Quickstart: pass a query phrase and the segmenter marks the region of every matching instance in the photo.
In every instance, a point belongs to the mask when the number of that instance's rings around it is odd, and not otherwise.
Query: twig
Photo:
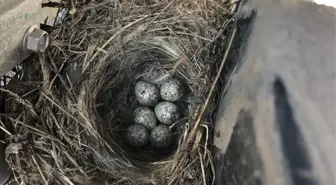
[[[74,0],[70,0],[70,9],[69,13],[70,15],[74,15],[77,11],[77,10],[75,6]]]
[[[47,91],[49,90],[48,88],[50,84],[50,68],[48,66],[44,55],[40,56],[39,57],[39,58],[41,69],[43,76],[43,82],[42,89],[43,91]],[[43,103],[43,97],[40,93],[40,95],[38,99],[36,104],[35,105],[36,110],[39,110],[41,107]]]
[[[104,49],[109,44],[119,35],[127,29],[136,24],[140,22],[150,16],[148,15],[146,15],[128,24],[122,28],[117,31],[119,32],[117,32],[113,35],[99,48]],[[174,0],[172,0],[168,5],[161,10],[159,14],[154,17],[147,25],[146,27],[152,23],[165,11],[176,1]],[[89,61],[88,63],[90,63],[97,57],[100,52],[98,50]],[[144,27],[143,29],[145,29]]]
[[[206,130],[206,135],[204,147],[204,156],[206,156],[207,148],[209,137],[209,129],[207,125],[203,124],[200,125],[203,126]]]
[[[25,123],[18,120],[14,120],[13,118],[8,117],[8,118],[10,121],[15,122],[24,126],[27,127],[27,128],[32,130],[36,132],[34,134],[38,135],[39,136],[47,138],[51,140],[53,140],[57,142],[60,142],[52,136],[32,126],[30,126],[26,124]]]
[[[148,17],[148,15],[145,16],[134,21],[128,24],[122,28],[117,31],[119,32],[117,32],[113,35],[99,48],[104,49],[105,49],[106,46],[110,43],[119,35],[127,29],[136,24],[140,22]],[[97,51],[88,62],[89,63],[90,63],[99,55],[100,51]],[[84,68],[88,67],[89,66],[85,66]]]
[[[14,97],[16,100],[16,101],[25,106],[26,109],[29,110],[29,111],[33,116],[38,117],[38,115],[35,110],[33,105],[31,104],[32,103],[24,99],[15,93],[7,89],[1,88],[0,87],[0,91],[6,92],[7,93]]]
[[[42,95],[54,105],[58,108],[64,113],[74,120],[75,121],[79,123],[81,123],[81,122],[67,111],[60,105],[56,102],[51,99],[53,98],[51,98],[44,92],[42,92]]]
[[[33,154],[32,157],[32,158],[40,174],[42,178],[46,185],[47,183],[48,185],[48,183],[44,175],[40,166],[34,156]]]
[[[12,136],[12,135],[8,130],[1,126],[0,125],[0,130],[1,130],[7,134],[7,135]]]
[[[212,172],[213,177],[212,178],[212,185],[216,184],[215,183],[215,180],[216,176],[215,169],[212,158],[211,156],[209,161]],[[210,154],[209,154],[210,156],[212,155]]]
[[[12,136],[12,134],[5,128],[4,123],[0,120],[1,125],[0,126],[0,130],[1,130],[10,136]]]
[[[70,185],[75,185],[69,178],[62,174],[60,174],[61,177],[63,181],[64,182],[68,183]]]
[[[206,183],[206,178],[205,169],[203,168],[205,168],[203,163],[203,159],[200,150],[199,152],[199,158],[201,165],[203,183],[204,185],[208,185]]]

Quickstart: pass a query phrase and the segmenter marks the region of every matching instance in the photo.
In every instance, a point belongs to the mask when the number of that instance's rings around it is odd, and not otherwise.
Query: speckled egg
[[[156,105],[154,109],[157,119],[162,123],[167,125],[171,125],[172,124],[180,119],[180,113],[178,108],[174,103],[166,101],[163,101]]]
[[[152,84],[146,82],[140,81],[136,83],[135,88],[135,94],[137,99],[139,103],[145,106],[153,106],[157,104],[160,98],[160,95],[158,87]]]
[[[148,144],[149,140],[149,133],[145,126],[138,124],[135,124],[131,125],[127,128],[127,132],[126,136],[128,144],[133,147],[139,148],[143,147]]]
[[[159,125],[153,129],[150,135],[150,141],[151,145],[157,148],[164,149],[168,148],[171,146],[172,140],[172,134],[168,126],[166,125],[160,124],[162,125]]]
[[[143,76],[143,80],[147,82],[149,82],[157,85],[161,85],[167,81],[171,78],[171,74],[167,71],[162,69],[159,67],[148,67],[144,72]]]
[[[144,126],[149,130],[151,131],[157,124],[157,119],[155,114],[153,110],[147,107],[139,107],[135,109],[134,114],[134,121],[136,124],[140,124]]]
[[[161,98],[167,101],[177,101],[181,99],[184,95],[184,89],[182,84],[179,80],[175,79],[171,79],[164,83],[163,83],[161,87],[160,88],[160,92]]]

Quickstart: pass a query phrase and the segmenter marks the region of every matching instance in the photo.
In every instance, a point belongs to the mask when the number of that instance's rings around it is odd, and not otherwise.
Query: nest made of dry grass
[[[2,88],[2,120],[0,128],[4,131],[8,145],[6,152],[7,160],[14,173],[16,182],[26,184],[199,184],[213,183],[214,177],[211,150],[213,113],[216,106],[216,93],[220,93],[216,85],[223,62],[224,54],[228,47],[232,31],[231,22],[233,18],[231,3],[219,1],[188,1],[118,1],[103,0],[91,2],[63,3],[63,7],[70,7],[72,14],[63,23],[51,30],[51,45],[44,55],[33,57],[22,64],[22,68],[10,82]],[[136,80],[141,78],[144,70],[153,68],[163,70],[169,75],[181,78],[190,89],[189,98],[185,100],[187,113],[184,119],[185,123],[176,149],[167,155],[154,156],[147,152],[133,151],[124,144],[120,134],[131,119],[131,114],[136,104],[132,95],[132,88]]]

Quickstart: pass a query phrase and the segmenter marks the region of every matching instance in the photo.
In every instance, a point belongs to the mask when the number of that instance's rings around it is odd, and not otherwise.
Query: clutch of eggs
[[[154,84],[143,81],[138,81],[135,86],[135,95],[138,102],[144,107],[139,107],[135,109],[134,114],[134,124],[127,128],[127,141],[130,145],[134,147],[139,148],[143,147],[149,143],[156,148],[164,149],[169,147],[172,142],[172,134],[168,126],[179,120],[181,116],[179,110],[178,106],[172,102],[180,100],[184,95],[184,89],[182,84],[179,80],[170,78],[172,79],[161,81],[163,82],[159,88]],[[147,107],[151,107],[154,106],[154,111]],[[161,97],[164,101],[159,103]],[[162,124],[158,125],[159,120]]]

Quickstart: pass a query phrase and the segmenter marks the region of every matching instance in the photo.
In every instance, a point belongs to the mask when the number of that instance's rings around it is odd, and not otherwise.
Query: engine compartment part
[[[15,66],[29,56],[33,50],[35,49],[31,48],[27,51],[23,46],[25,33],[28,31],[31,26],[35,25],[39,28],[40,23],[44,22],[47,17],[52,18],[56,15],[56,10],[46,9],[42,8],[42,0],[0,0],[0,65],[0,74],[1,76],[5,74]],[[43,37],[41,37],[45,39],[46,33],[42,33]],[[40,31],[36,29],[34,33],[40,32],[41,35]]]

